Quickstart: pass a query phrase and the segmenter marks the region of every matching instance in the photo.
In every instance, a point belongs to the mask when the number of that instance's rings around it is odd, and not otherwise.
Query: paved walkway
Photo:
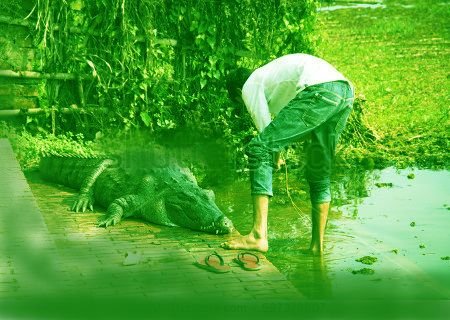
[[[96,227],[96,220],[103,212],[99,207],[93,212],[74,214],[67,210],[74,197],[74,191],[62,186],[51,185],[42,181],[37,173],[27,175],[28,183],[18,164],[8,141],[0,138],[0,302],[0,316],[4,312],[11,317],[21,315],[41,315],[44,319],[63,311],[66,317],[87,312],[97,319],[103,315],[114,316],[136,316],[145,310],[144,317],[150,314],[161,316],[198,310],[224,315],[229,312],[239,313],[246,310],[261,312],[273,311],[276,303],[278,313],[296,306],[304,298],[296,289],[264,256],[260,255],[263,267],[260,271],[253,272],[245,271],[231,261],[238,253],[221,249],[217,247],[228,236],[214,236],[184,229],[151,225],[141,221],[125,220],[118,226],[105,229]],[[197,268],[193,263],[216,250],[232,268],[232,273],[216,274]]]

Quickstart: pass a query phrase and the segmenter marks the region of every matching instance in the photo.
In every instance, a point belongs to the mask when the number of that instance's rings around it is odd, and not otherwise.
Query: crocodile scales
[[[106,227],[115,225],[125,218],[134,217],[156,224],[171,226],[178,226],[214,234],[221,234],[230,233],[233,229],[233,224],[221,211],[216,205],[213,192],[200,187],[189,169],[181,167],[175,164],[143,170],[144,172],[138,174],[129,172],[118,165],[114,160],[106,158],[84,158],[65,156],[46,156],[41,159],[40,166],[40,171],[43,178],[49,181],[57,183],[79,190],[79,194],[71,210],[78,212],[93,208],[94,202],[107,209],[106,214],[98,220],[98,226]]]

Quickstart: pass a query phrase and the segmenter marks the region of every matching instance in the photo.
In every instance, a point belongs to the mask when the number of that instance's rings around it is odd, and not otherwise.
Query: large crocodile
[[[79,190],[79,194],[72,208],[73,211],[85,211],[93,208],[94,201],[107,209],[106,214],[98,220],[98,226],[105,227],[115,225],[124,218],[131,217],[136,217],[152,223],[170,226],[179,226],[215,234],[230,233],[233,229],[233,224],[221,211],[216,205],[213,192],[199,187],[191,171],[174,164],[161,167],[147,169],[138,174],[129,172],[117,164],[114,160],[106,158],[87,158],[51,156],[41,158],[40,170],[44,179],[71,187]]]

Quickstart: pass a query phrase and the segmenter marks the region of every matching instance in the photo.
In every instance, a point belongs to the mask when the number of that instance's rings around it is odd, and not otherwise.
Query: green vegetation
[[[40,105],[47,111],[44,115],[25,116],[15,129],[2,125],[0,135],[12,138],[23,167],[32,167],[39,155],[49,150],[89,153],[106,146],[112,149],[123,140],[144,144],[150,141],[167,141],[167,137],[179,137],[178,142],[212,140],[232,151],[227,153],[240,169],[245,165],[242,148],[256,132],[244,108],[233,105],[226,95],[225,77],[233,69],[240,66],[253,68],[279,55],[297,51],[313,53],[328,60],[354,82],[358,97],[338,151],[338,165],[368,169],[390,166],[449,167],[448,60],[446,56],[449,30],[443,3],[429,0],[384,1],[385,9],[349,9],[316,13],[315,9],[319,2],[310,0],[296,1],[262,0],[250,1],[141,1],[105,0],[97,1],[75,0],[41,0],[29,18],[38,21],[35,38],[41,53],[35,67],[45,72],[71,72],[83,77],[84,97],[76,103],[84,107],[88,112],[67,114],[57,112],[77,100],[77,88],[68,83],[49,80],[41,87]],[[290,164],[298,164],[303,160],[296,147],[286,153]],[[333,1],[320,1],[325,5]]]
[[[311,51],[311,41],[309,35],[314,18],[314,2],[309,0],[297,1],[258,0],[254,1],[231,1],[221,2],[205,0],[161,1],[148,0],[140,1],[106,0],[95,1],[75,0],[39,1],[37,38],[42,51],[41,68],[47,72],[69,72],[92,77],[84,80],[86,104],[95,109],[101,107],[108,109],[106,115],[96,113],[84,121],[83,133],[88,137],[100,129],[106,132],[112,127],[124,130],[143,130],[151,134],[187,127],[207,135],[224,134],[226,138],[233,140],[235,134],[249,133],[248,125],[242,125],[246,120],[227,99],[224,79],[228,73],[239,66],[255,67],[277,56],[294,51]],[[46,94],[47,103],[52,106],[62,107],[68,102],[56,83],[47,83]],[[76,130],[78,124],[60,122],[56,124],[61,131]]]
[[[355,84],[357,94],[365,97],[364,112],[365,124],[369,127],[377,138],[373,144],[362,146],[344,146],[340,155],[344,158],[359,158],[362,165],[370,167],[373,159],[375,165],[395,165],[401,167],[412,165],[424,167],[449,167],[449,95],[449,70],[448,47],[449,36],[448,5],[445,1],[423,0],[385,0],[386,9],[348,9],[319,13],[317,28],[321,35],[321,42],[318,48],[319,55],[334,64]]]
[[[84,139],[84,137],[81,133],[76,135],[70,132],[56,136],[43,130],[33,134],[24,129],[17,129],[9,125],[4,122],[0,122],[0,137],[5,137],[9,139],[16,153],[16,156],[23,169],[33,169],[39,164],[40,156],[47,154],[76,154],[82,156],[88,156],[96,154],[93,147],[94,143],[91,141]]]
[[[147,135],[149,140],[158,140],[181,132],[190,134],[193,141],[197,136],[223,140],[242,157],[243,144],[256,132],[243,108],[234,105],[229,101],[225,88],[225,78],[230,71],[241,66],[254,68],[278,56],[292,52],[312,52],[314,40],[311,33],[315,18],[315,2],[311,0],[294,1],[290,0],[215,1],[203,0],[145,0],[141,1],[109,0],[90,1],[84,0],[40,0],[27,19],[36,21],[35,41],[41,56],[35,61],[36,69],[48,73],[60,72],[77,74],[81,77],[83,88],[82,97],[77,96],[79,89],[75,83],[48,80],[41,89],[40,105],[47,113],[39,116],[28,116],[22,120],[27,132],[47,138],[43,131],[66,135],[69,131],[75,137],[82,133],[84,139],[92,141],[101,136],[114,140],[127,135]],[[66,114],[58,111],[74,103],[86,111]]]

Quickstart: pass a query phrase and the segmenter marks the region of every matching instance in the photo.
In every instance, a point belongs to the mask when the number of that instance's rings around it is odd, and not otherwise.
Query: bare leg
[[[266,195],[253,195],[253,227],[248,235],[242,236],[221,244],[222,247],[226,249],[238,249],[255,250],[263,252],[267,252],[268,250],[267,222],[269,201],[269,197]]]
[[[323,248],[324,236],[327,219],[330,203],[326,202],[327,203],[312,204],[312,234],[310,247],[310,251],[314,254],[323,254]]]

